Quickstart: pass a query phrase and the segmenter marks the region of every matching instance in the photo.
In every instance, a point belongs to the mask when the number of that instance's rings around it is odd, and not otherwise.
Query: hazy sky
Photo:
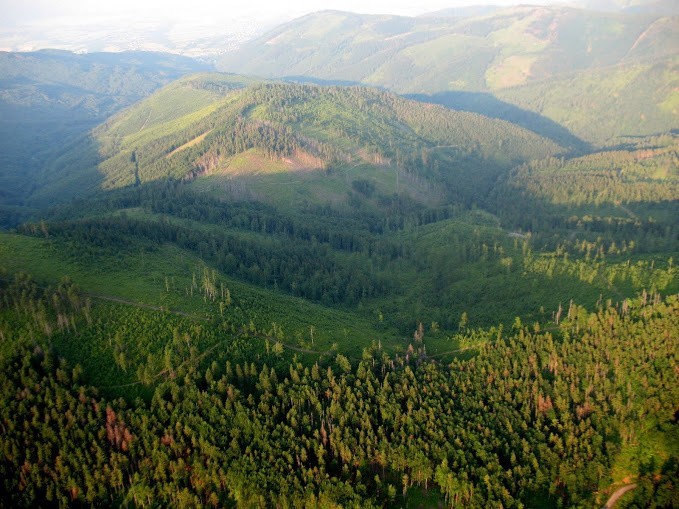
[[[477,3],[500,5],[509,5],[519,3],[553,3],[553,0],[540,1],[502,0],[492,0],[485,2],[476,2],[472,0],[287,0],[242,0],[238,1],[220,0],[115,0],[108,1],[76,0],[0,0],[3,25],[20,25],[37,22],[46,23],[53,22],[78,24],[90,20],[134,16],[147,20],[162,19],[176,21],[186,20],[191,22],[202,21],[207,22],[246,17],[263,20],[278,18],[291,18],[315,11],[326,9],[334,9],[365,13],[386,13],[406,15],[414,15],[449,7],[455,7]]]

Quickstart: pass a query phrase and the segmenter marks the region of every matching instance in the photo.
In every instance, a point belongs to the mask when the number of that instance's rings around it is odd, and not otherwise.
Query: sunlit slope
[[[32,197],[32,202],[42,206],[56,199],[64,199],[92,192],[98,189],[126,185],[130,176],[131,147],[151,143],[163,138],[172,137],[208,116],[227,100],[230,91],[246,85],[248,79],[222,75],[204,75],[200,74],[181,79],[169,85],[147,99],[136,104],[111,118],[86,136],[66,145],[47,166],[35,183],[36,190]],[[135,183],[134,163],[131,175]],[[98,166],[104,164],[100,171]]]
[[[67,193],[86,182],[92,190],[117,188],[170,178],[197,180],[197,185],[219,188],[220,193],[267,199],[272,185],[302,181],[301,190],[307,189],[305,182],[311,178],[309,198],[312,202],[344,200],[348,191],[387,196],[404,193],[419,201],[441,201],[451,196],[472,201],[475,195],[482,196],[500,172],[523,162],[564,152],[558,145],[505,121],[406,100],[378,90],[356,87],[325,87],[275,83],[248,84],[247,80],[218,74],[185,78],[116,116],[92,132],[91,137],[64,153],[54,164],[38,196],[51,197],[59,187]]]
[[[222,70],[273,77],[308,76],[332,80],[353,81],[381,85],[402,93],[431,93],[446,90],[494,90],[584,69],[600,67],[643,58],[655,58],[676,54],[676,43],[670,39],[677,20],[649,15],[606,13],[563,7],[518,6],[471,18],[442,16],[411,18],[393,16],[363,15],[334,11],[325,11],[308,15],[281,26],[221,58],[219,65]]]
[[[526,120],[522,125],[540,133],[553,132],[545,129],[545,120],[556,122],[589,143],[602,144],[617,136],[636,134],[648,135],[676,128],[676,57],[679,53],[677,34],[679,17],[644,13],[598,12],[565,7],[518,6],[475,17],[429,16],[417,18],[361,15],[332,11],[311,14],[279,27],[223,57],[218,65],[220,69],[269,77],[287,77],[361,83],[385,87],[398,93],[436,95],[434,102],[447,103],[440,95],[447,92],[468,92],[463,103],[456,96],[455,107],[483,113],[490,108],[498,109],[493,98],[502,99],[499,116],[509,121]],[[526,113],[506,108],[507,104],[543,116],[526,119]]]
[[[675,56],[667,59],[618,65],[606,68],[587,70],[571,75],[528,84],[499,91],[497,95],[500,99],[541,115],[560,124],[577,136],[599,144],[614,143],[621,137],[655,134],[679,128],[679,58]]]
[[[41,286],[53,285],[66,276],[80,286],[94,304],[115,303],[125,307],[128,311],[143,310],[163,316],[169,321],[174,317],[185,317],[196,323],[212,323],[216,320],[227,320],[242,330],[254,325],[258,329],[270,329],[273,322],[288,335],[288,345],[309,350],[325,351],[347,334],[337,332],[343,330],[351,333],[351,340],[337,346],[346,353],[360,350],[376,339],[385,341],[394,331],[355,313],[334,309],[237,280],[218,271],[191,252],[169,244],[158,245],[138,240],[114,251],[89,244],[74,245],[61,239],[53,240],[0,233],[0,276],[17,273],[30,274]],[[215,286],[220,298],[206,295],[206,284]],[[162,345],[167,338],[161,335],[154,342]],[[258,349],[264,349],[263,339]],[[309,327],[313,338],[309,338]]]

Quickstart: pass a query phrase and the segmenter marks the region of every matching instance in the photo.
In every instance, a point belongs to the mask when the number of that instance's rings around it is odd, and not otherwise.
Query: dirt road
[[[629,491],[634,489],[638,486],[635,484],[631,484],[620,488],[614,492],[605,504],[603,509],[612,509],[619,498]]]

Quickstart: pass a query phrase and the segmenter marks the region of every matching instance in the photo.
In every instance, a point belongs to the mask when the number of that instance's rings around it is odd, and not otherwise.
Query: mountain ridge
[[[276,160],[303,167],[309,164],[321,187],[327,173],[339,168],[373,168],[386,179],[387,168],[404,178],[407,173],[424,181],[438,182],[448,189],[457,186],[466,200],[475,193],[474,187],[498,172],[520,162],[565,152],[563,148],[548,140],[510,123],[467,112],[458,112],[439,106],[409,101],[387,92],[363,87],[327,87],[250,81],[229,75],[207,74],[184,78],[110,119],[92,132],[92,137],[55,162],[45,177],[46,190],[55,185],[60,189],[67,174],[99,179],[105,189],[171,177],[179,179],[224,175],[228,179],[231,158],[253,149],[261,151],[272,169],[278,167]],[[90,152],[94,158],[82,164],[82,154]],[[42,199],[64,193],[51,190]],[[394,191],[399,185],[382,183]],[[246,169],[240,162],[240,174]],[[474,173],[479,180],[473,185]]]
[[[587,76],[610,69],[623,69],[617,75],[631,90],[639,85],[630,81],[633,69],[657,62],[664,66],[666,76],[645,80],[643,94],[647,96],[647,115],[658,128],[638,125],[636,132],[619,132],[613,113],[601,108],[594,113],[579,109],[583,122],[605,118],[606,124],[599,130],[580,129],[572,133],[588,142],[602,144],[617,136],[632,134],[648,135],[675,127],[673,119],[662,113],[660,105],[673,100],[674,90],[664,85],[679,79],[679,73],[673,63],[679,51],[676,34],[679,29],[679,17],[611,12],[596,12],[565,6],[519,6],[493,11],[485,15],[460,18],[403,17],[380,15],[360,15],[338,11],[325,11],[304,16],[274,29],[222,57],[217,64],[217,69],[276,78],[295,76],[328,81],[340,80],[381,87],[403,94],[433,95],[448,92],[489,93],[504,101],[562,123],[565,119],[551,110],[539,108],[540,92],[534,93],[529,100],[514,101],[515,89],[524,90],[545,81],[566,83],[576,94],[587,95]],[[605,101],[605,90],[596,91],[595,101]],[[565,100],[554,104],[561,111],[570,105]],[[572,79],[582,74],[584,80]]]

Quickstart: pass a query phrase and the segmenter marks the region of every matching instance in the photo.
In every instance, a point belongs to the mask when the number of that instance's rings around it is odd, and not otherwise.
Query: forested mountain
[[[614,145],[623,141],[625,137],[658,134],[679,127],[679,96],[676,91],[679,84],[679,58],[675,56],[665,59],[643,61],[633,64],[623,64],[597,69],[582,71],[574,74],[501,90],[497,92],[497,97],[522,109],[535,112],[554,121],[563,128],[585,140],[602,145]],[[675,23],[674,34],[679,33],[679,24]]]
[[[530,162],[515,169],[500,182],[494,193],[499,202],[496,208],[499,214],[525,229],[540,230],[547,224],[564,219],[576,213],[590,218],[618,216],[622,221],[643,222],[656,228],[675,229],[679,207],[679,136],[674,133],[642,140],[633,139],[621,146],[571,159],[551,159]]]
[[[615,13],[600,13],[564,7],[520,6],[493,12],[489,15],[467,18],[434,17],[410,18],[390,16],[360,15],[335,11],[314,13],[284,25],[243,46],[240,50],[225,55],[218,64],[222,70],[276,77],[300,75],[328,79],[340,79],[385,86],[400,93],[422,93],[449,90],[496,90],[586,69],[637,61],[641,58],[660,58],[676,55],[676,44],[663,44],[672,34],[676,19],[647,15],[623,15]]]
[[[619,489],[628,489],[616,508],[675,508],[679,499],[679,268],[679,135],[677,121],[677,18],[656,12],[643,0],[615,0],[599,13],[568,7],[471,8],[446,10],[413,18],[322,12],[300,18],[224,57],[220,65],[263,77],[210,72],[191,60],[155,54],[0,53],[0,427],[0,507],[458,508],[600,508]]]
[[[135,126],[146,123],[155,135],[188,116],[175,106],[165,119],[153,106],[160,98],[215,81],[216,75],[183,80],[110,122],[105,132],[121,134],[106,138],[113,155],[99,167],[111,170],[110,189],[45,213],[46,223],[23,225],[19,231],[48,239],[67,258],[88,252],[85,272],[109,259],[122,246],[130,246],[133,266],[151,245],[169,243],[187,251],[236,279],[327,305],[362,310],[405,333],[420,321],[454,329],[462,312],[476,324],[492,325],[499,319],[546,319],[545,309],[557,309],[567,296],[590,306],[604,293],[629,296],[645,288],[672,292],[676,287],[672,259],[679,246],[675,221],[677,211],[676,136],[667,135],[587,156],[536,158],[509,171],[510,161],[492,160],[496,143],[487,144],[484,156],[453,152],[444,160],[422,145],[428,139],[412,134],[416,157],[398,163],[385,162],[394,155],[368,151],[363,138],[347,136],[344,130],[354,124],[377,128],[386,141],[395,126],[399,128],[402,154],[412,153],[405,125],[423,126],[407,115],[433,108],[369,90],[270,84],[238,89],[220,99],[198,87],[207,105],[199,109],[201,122],[228,119],[224,114],[248,110],[250,117],[235,114],[227,125],[228,136],[211,122],[178,137],[168,136],[139,147],[128,142],[146,135]],[[367,116],[348,105],[371,99],[384,116]],[[428,116],[427,125],[440,139],[447,134]],[[269,119],[284,116],[297,130],[284,128]],[[334,139],[322,138],[324,122],[332,122]],[[457,119],[456,114],[436,107],[443,119]],[[538,146],[523,145],[524,154],[546,145],[543,139]],[[222,86],[241,86],[230,77],[223,78]],[[511,140],[504,143],[504,158],[511,154]],[[313,122],[304,121],[303,112],[313,111]],[[360,131],[366,137],[377,132],[366,128]],[[30,263],[14,267],[34,271]],[[410,120],[411,124],[397,123],[398,118]],[[279,106],[286,96],[289,106]]]
[[[503,100],[557,122],[587,141],[599,143],[619,135],[653,134],[676,127],[677,41],[677,18],[657,14],[605,13],[565,7],[520,6],[496,11],[473,17],[428,16],[416,18],[388,16],[368,16],[332,11],[312,14],[279,27],[222,58],[218,65],[220,69],[269,77],[302,76],[309,78],[350,81],[382,86],[397,92],[431,95],[453,91],[490,92]],[[625,100],[628,95],[635,106],[620,126],[609,96]],[[469,108],[486,103],[472,94],[468,96]],[[544,104],[545,88],[549,89],[548,103]],[[541,129],[538,121],[533,128]]]
[[[385,92],[359,87],[326,87],[277,83],[247,84],[249,80],[227,75],[214,74],[184,78],[108,121],[50,164],[32,198],[38,202],[79,193],[145,183],[160,179],[197,179],[196,185],[232,195],[236,199],[254,197],[276,202],[279,197],[269,192],[272,185],[301,182],[296,190],[312,202],[345,201],[351,189],[378,197],[402,192],[419,202],[442,203],[456,200],[469,203],[483,199],[498,175],[516,164],[566,152],[562,147],[508,122],[406,100]]]
[[[185,74],[199,70],[205,66],[185,57],[141,52],[78,54],[63,51],[45,50],[28,53],[16,53],[0,52],[0,224],[8,222],[22,213],[21,205],[34,188],[34,180],[46,164],[68,145],[114,113],[152,93],[156,89]]]

